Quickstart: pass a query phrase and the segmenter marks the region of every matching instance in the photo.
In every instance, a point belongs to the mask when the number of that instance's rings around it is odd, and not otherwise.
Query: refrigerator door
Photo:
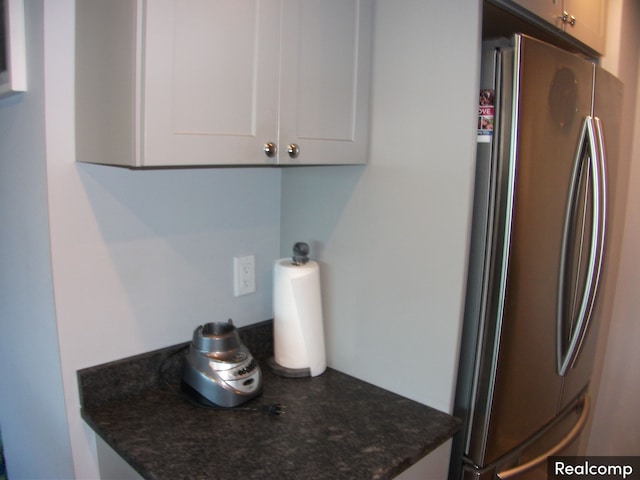
[[[621,129],[621,117],[623,97],[623,85],[616,77],[598,67],[595,70],[595,87],[593,117],[599,121],[600,130],[599,135],[603,142],[601,146],[605,164],[606,196],[605,214],[607,230],[606,230],[602,270],[600,277],[601,284],[605,278],[610,277],[609,272],[617,269],[617,258],[611,242],[619,242],[622,218],[617,217],[625,205],[615,202],[625,190],[624,186],[629,170],[621,171],[627,165],[619,161],[619,133]],[[599,289],[587,334],[575,361],[565,375],[561,403],[561,409],[571,402],[580,392],[591,375],[602,308],[603,294],[616,278],[608,278],[610,285],[605,282]]]
[[[564,378],[557,373],[556,354],[556,312],[558,300],[560,255],[562,248],[566,206],[576,156],[585,117],[591,116],[593,64],[525,36],[516,36],[513,48],[503,50],[501,75],[497,92],[499,113],[496,128],[499,133],[494,144],[493,160],[496,164],[495,214],[493,218],[489,272],[486,276],[486,306],[478,328],[479,346],[470,415],[471,428],[466,447],[467,460],[478,466],[487,465],[524,442],[552,422],[559,412]],[[506,130],[502,124],[507,118],[510,124]],[[576,387],[585,379],[576,378]]]

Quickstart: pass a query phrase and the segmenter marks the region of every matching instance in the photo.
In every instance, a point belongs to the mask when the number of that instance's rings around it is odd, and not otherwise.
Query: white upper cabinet
[[[606,0],[564,0],[564,10],[568,15],[565,25],[565,31],[596,51],[601,54],[605,54],[606,14]]]
[[[278,0],[150,0],[145,3],[142,66],[142,151],[139,166],[160,165],[267,164],[273,161],[262,152],[263,143],[277,140],[279,31],[280,10]]]
[[[562,20],[561,20],[563,9],[562,0],[512,0],[514,4],[518,4],[547,22],[556,26],[562,29]]]
[[[283,164],[322,164],[365,163],[368,153],[369,110],[372,20],[372,0],[284,0],[283,16],[280,89],[279,162]]]
[[[606,0],[513,0],[513,3],[518,4],[547,22],[561,29],[570,35],[599,53],[604,53],[606,20]]]
[[[139,167],[218,165],[335,164],[366,162],[368,142],[372,21],[372,0],[179,0],[125,1],[83,0],[77,3],[77,107],[77,159],[81,161]],[[96,73],[92,69],[103,62],[112,64]]]

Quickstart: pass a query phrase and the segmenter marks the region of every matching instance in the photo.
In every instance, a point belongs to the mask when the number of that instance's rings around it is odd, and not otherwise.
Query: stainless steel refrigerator
[[[463,419],[463,429],[454,439],[449,479],[546,478],[546,460],[549,455],[575,454],[576,441],[589,414],[589,387],[599,321],[594,312],[602,282],[602,268],[607,256],[608,200],[612,186],[609,174],[615,164],[622,102],[622,84],[613,76],[587,60],[522,34],[509,39],[484,43],[479,108],[477,165],[469,272],[455,408],[455,414]]]

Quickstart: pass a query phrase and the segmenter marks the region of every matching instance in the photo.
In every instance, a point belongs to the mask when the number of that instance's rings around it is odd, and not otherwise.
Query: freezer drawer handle
[[[581,415],[572,429],[561,441],[549,450],[528,462],[513,468],[498,473],[497,478],[501,480],[506,480],[528,471],[545,461],[548,457],[556,455],[574,440],[579,435],[587,420],[590,408],[590,398],[588,394],[584,396]]]

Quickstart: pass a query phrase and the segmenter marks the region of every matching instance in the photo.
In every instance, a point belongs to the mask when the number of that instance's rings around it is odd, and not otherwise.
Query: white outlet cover
[[[255,274],[255,255],[247,255],[243,256],[237,256],[233,257],[234,273],[234,297],[255,293],[256,289]]]

